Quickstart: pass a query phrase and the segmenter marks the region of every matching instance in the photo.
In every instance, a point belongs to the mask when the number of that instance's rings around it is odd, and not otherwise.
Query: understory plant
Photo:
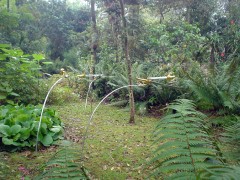
[[[8,105],[6,106],[0,106],[0,148],[6,150],[16,150],[21,149],[25,147],[32,147],[36,146],[36,141],[41,111],[41,107],[29,105],[30,106],[16,106]],[[41,126],[39,133],[39,142],[44,146],[49,146],[62,137],[63,132],[62,123],[58,117],[53,109],[45,109],[43,114]]]
[[[228,165],[225,161],[220,148],[215,146],[216,144],[208,133],[208,129],[205,125],[204,120],[206,117],[203,113],[199,112],[195,109],[195,104],[190,100],[184,99],[180,99],[172,103],[167,108],[167,114],[160,120],[155,129],[154,134],[155,139],[154,143],[157,147],[153,153],[154,157],[149,162],[153,169],[153,173],[149,176],[157,177],[161,177],[165,179],[232,179],[237,180],[240,176],[240,170],[239,165],[233,165],[228,162]],[[236,142],[237,139],[232,137],[234,132],[240,127],[231,127],[226,131],[225,137],[229,137],[232,139],[223,142],[231,143]],[[239,138],[237,133],[235,137]]]
[[[136,102],[135,106],[136,112],[139,112],[139,114],[145,114],[150,108],[150,106],[160,105],[164,105],[171,102],[182,94],[181,89],[178,85],[178,81],[171,81],[171,82],[159,80],[155,80],[155,81],[145,86],[138,86],[133,87],[134,94],[134,98]],[[109,75],[108,77],[96,79],[95,81],[95,87],[94,92],[96,93],[101,97],[105,95],[115,89],[119,87],[128,85],[128,81],[124,64],[119,63],[111,64],[112,63],[107,64],[102,62],[97,65],[100,74]],[[169,75],[171,67],[169,66],[164,67],[159,65],[155,63],[148,62],[140,63],[137,62],[132,65],[132,76],[134,84],[138,84],[137,78],[159,77]],[[127,88],[121,90],[117,92],[112,96],[110,101],[115,105],[119,105],[122,106],[127,105],[128,97],[128,93]],[[142,113],[143,108],[144,112]]]
[[[4,44],[0,44],[0,105],[17,103],[30,104],[28,103],[36,104],[43,99],[40,96],[40,92],[39,81],[41,65],[40,66],[40,61],[44,59],[44,55],[40,54],[26,54],[20,49],[13,49],[10,45]],[[41,62],[41,64],[49,64],[49,62]]]
[[[240,159],[239,155],[240,153],[240,118],[238,117],[236,117],[237,121],[231,123],[233,124],[229,126],[225,126],[224,130],[225,129],[224,133],[221,134],[222,138],[220,139],[222,140],[224,144],[226,144],[228,148],[227,149],[226,155],[228,158],[231,164],[236,163],[238,163],[239,165]]]
[[[240,75],[239,70],[239,62],[237,58],[233,56],[232,60],[215,65],[213,69],[198,65],[196,62],[193,68],[192,66],[192,70],[182,71],[183,75],[186,80],[185,83],[195,95],[197,99],[200,106],[206,106],[207,109],[212,109],[217,111],[222,110],[226,113],[240,113],[240,90],[239,92],[240,86],[239,79]]]
[[[216,157],[217,152],[208,135],[206,131],[204,125],[203,120],[206,116],[200,112],[196,111],[193,102],[189,100],[185,99],[176,100],[176,101],[168,106],[168,114],[160,120],[154,132],[155,139],[154,144],[158,147],[154,152],[154,156],[150,162],[154,168],[154,170],[151,176],[161,176],[164,178],[175,179],[173,178],[186,179],[196,179],[200,170],[207,168],[211,166],[206,160]]]
[[[86,170],[82,165],[81,161],[80,160],[81,155],[81,151],[69,141],[63,140],[60,146],[60,150],[58,150],[56,154],[41,168],[43,169],[42,173],[35,178],[37,180],[42,180],[47,179],[45,180],[54,179],[76,179],[87,180],[89,179],[87,174],[88,174]]]

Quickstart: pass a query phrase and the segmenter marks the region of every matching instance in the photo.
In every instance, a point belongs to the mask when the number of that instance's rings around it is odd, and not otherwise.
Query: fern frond
[[[36,180],[40,179],[42,180],[47,179],[45,180],[64,179],[76,179],[87,180],[88,178],[83,167],[82,166],[79,158],[80,156],[79,151],[80,150],[75,148],[70,144],[72,143],[66,143],[66,141],[65,141],[61,149],[45,164],[43,173],[39,175],[39,176],[35,178]]]
[[[171,177],[176,173],[178,174],[180,173],[179,179],[189,179],[190,175],[196,179],[197,173],[201,170],[210,166],[205,160],[210,157],[215,157],[217,152],[214,147],[208,135],[205,131],[203,120],[206,116],[200,112],[196,111],[194,103],[192,101],[185,99],[180,99],[169,105],[167,108],[173,110],[177,113],[173,114],[168,114],[160,120],[154,132],[155,141],[154,142],[158,147],[154,152],[154,156],[149,163],[154,165],[155,172],[151,174],[152,176],[161,175]]]
[[[226,132],[222,133],[222,138],[223,142],[229,146],[229,152],[226,153],[229,154],[229,158],[233,161],[240,161],[239,152],[240,154],[240,119],[239,117],[235,117],[237,118],[237,121],[232,125],[228,127],[225,127],[225,131]]]
[[[207,180],[209,179],[214,180],[219,180],[217,179],[226,180],[239,180],[240,176],[240,167],[238,166],[221,166],[217,167],[206,169],[200,172],[198,176],[198,179]]]

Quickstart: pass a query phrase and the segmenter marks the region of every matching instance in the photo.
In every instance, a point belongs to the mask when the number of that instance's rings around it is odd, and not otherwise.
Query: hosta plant
[[[16,106],[9,105],[5,106],[0,106],[0,148],[9,148],[20,149],[24,147],[34,147],[36,144],[36,139],[39,122],[41,110],[41,107],[35,106]],[[39,136],[39,141],[42,145],[46,146],[50,146],[55,141],[62,137],[63,130],[61,121],[56,115],[54,110],[50,109],[45,109],[43,115]]]

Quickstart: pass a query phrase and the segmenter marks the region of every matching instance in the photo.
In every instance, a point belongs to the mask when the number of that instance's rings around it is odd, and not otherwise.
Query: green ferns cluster
[[[187,80],[185,80],[185,83],[191,90],[196,96],[198,103],[204,105],[209,109],[211,108],[217,110],[223,110],[227,113],[231,113],[240,114],[240,85],[239,80],[240,74],[239,67],[240,69],[240,64],[239,60],[235,57],[228,62],[224,62],[222,65],[217,68],[206,70],[206,68],[200,68],[200,65],[196,64],[194,66],[192,69],[193,72],[189,72],[181,71]]]
[[[158,146],[154,153],[154,156],[150,162],[154,166],[154,170],[151,176],[160,176],[165,179],[167,177],[171,179],[196,179],[200,170],[212,166],[206,161],[216,156],[217,152],[214,147],[206,131],[203,122],[205,115],[195,110],[195,107],[192,101],[185,99],[181,99],[172,104],[168,105],[168,110],[171,110],[176,113],[170,113],[165,116],[158,124],[155,130],[154,135],[156,139],[154,143]]]

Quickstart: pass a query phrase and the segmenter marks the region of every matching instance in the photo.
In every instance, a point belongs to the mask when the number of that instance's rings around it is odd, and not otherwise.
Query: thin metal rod
[[[104,97],[98,104],[93,111],[88,121],[88,123],[86,127],[86,130],[83,136],[82,149],[82,156],[83,158],[85,144],[86,138],[89,128],[90,125],[94,115],[96,111],[103,101],[115,92],[121,89],[126,88],[131,86],[134,87],[138,87],[138,85],[125,85],[127,86],[123,86],[116,89],[111,92]]]
[[[55,82],[49,90],[45,99],[44,102],[41,113],[39,122],[37,134],[36,145],[36,151],[38,151],[38,145],[39,133],[41,125],[42,118],[44,109],[49,95],[52,90],[56,84],[57,85],[63,78],[61,78]]]

